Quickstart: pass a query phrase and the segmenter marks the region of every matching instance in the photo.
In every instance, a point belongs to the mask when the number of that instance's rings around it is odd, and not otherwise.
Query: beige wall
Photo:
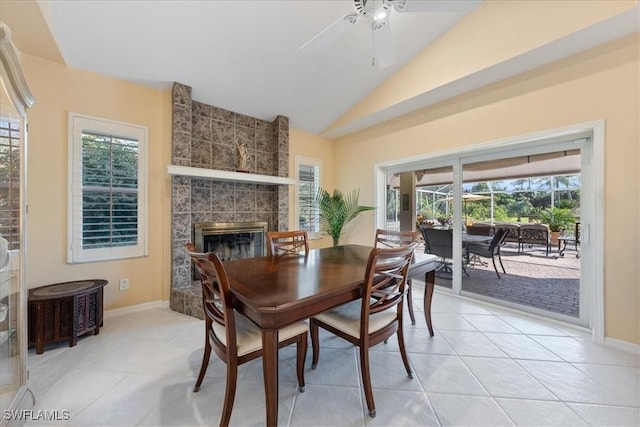
[[[452,149],[601,119],[605,120],[605,184],[604,193],[605,235],[604,262],[605,336],[640,345],[639,236],[640,197],[637,187],[639,180],[639,95],[640,91],[639,38],[638,33],[545,67],[434,106],[374,128],[337,140],[335,144],[335,186],[360,186],[364,204],[374,201],[373,184],[374,164],[395,159]],[[358,222],[358,226],[349,237],[350,242],[367,243],[375,226],[373,216]]]
[[[462,21],[436,40],[413,60],[389,78],[375,90],[328,127],[326,131],[334,130],[355,120],[361,119],[419,95],[423,94],[512,59],[600,22],[636,7],[637,0],[589,0],[585,1],[567,0],[505,1],[489,0],[484,2],[472,13],[466,16]]]
[[[70,68],[60,64],[27,55],[22,55],[23,67],[37,103],[28,112],[29,128],[28,191],[27,284],[29,288],[53,283],[90,278],[104,278],[110,282],[105,291],[105,310],[168,299],[170,286],[170,226],[171,222],[170,179],[165,170],[171,159],[171,100],[169,91],[160,91],[93,73]],[[67,224],[67,196],[68,112],[73,112],[146,126],[149,132],[149,257],[117,261],[77,264],[66,264]],[[295,129],[290,130],[290,171],[294,170],[296,154],[323,160],[323,187],[333,189],[332,141]],[[119,278],[129,278],[130,291],[118,291]],[[323,241],[314,241],[311,246],[323,245]],[[290,214],[290,228],[296,219]],[[292,185],[290,195],[293,202],[294,189]]]
[[[290,155],[289,160],[290,177],[295,177],[295,159],[296,155],[300,155],[317,159],[322,160],[321,183],[321,187],[329,191],[333,191],[333,141],[307,132],[295,129],[290,129],[289,139],[290,143],[289,151]],[[331,246],[332,242],[330,237],[325,237],[318,240],[311,240],[310,246],[312,248]],[[289,219],[289,229],[292,230],[297,227],[294,213],[295,209],[295,205],[291,203]],[[291,185],[289,196],[291,201],[295,201],[295,188]]]
[[[168,298],[169,270],[168,258],[170,206],[169,180],[165,167],[169,163],[170,145],[168,127],[170,123],[169,93],[156,90],[93,73],[70,68],[60,64],[23,54],[22,59],[25,74],[37,103],[28,112],[29,129],[28,140],[28,165],[27,190],[28,198],[26,278],[28,288],[59,282],[91,278],[104,278],[110,282],[105,289],[105,310]],[[148,127],[149,161],[149,256],[120,261],[88,263],[71,265],[66,263],[67,227],[67,200],[68,112],[74,112]],[[118,291],[119,278],[129,278],[130,291]]]

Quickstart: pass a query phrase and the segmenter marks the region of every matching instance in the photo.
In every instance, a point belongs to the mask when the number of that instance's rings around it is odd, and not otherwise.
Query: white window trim
[[[67,263],[80,263],[113,260],[139,257],[148,255],[148,146],[148,127],[70,112],[68,123],[69,154],[68,173],[68,198]],[[76,187],[74,171],[81,170],[82,164],[80,145],[83,131],[90,131],[98,133],[105,133],[135,139],[139,141],[138,178],[138,244],[134,246],[117,247],[113,248],[83,249],[80,242],[82,231],[82,188]]]
[[[300,166],[305,165],[313,166],[318,168],[318,174],[317,178],[320,186],[322,189],[322,176],[323,162],[321,159],[297,155],[295,157],[295,177],[296,181],[295,192],[295,213],[296,211],[295,219],[296,229],[300,229],[300,225],[299,221],[300,215],[300,208],[299,201],[300,197],[299,190],[299,172]],[[322,238],[322,234],[319,230],[318,232],[312,232],[308,233],[308,239],[318,239]]]

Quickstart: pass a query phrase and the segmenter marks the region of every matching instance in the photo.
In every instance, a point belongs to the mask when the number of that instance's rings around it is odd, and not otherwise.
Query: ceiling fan
[[[380,68],[385,68],[395,62],[395,50],[389,22],[389,14],[393,11],[400,13],[411,12],[452,12],[472,9],[478,4],[480,0],[353,0],[354,11],[344,15],[301,46],[299,50],[309,53],[315,53],[325,48],[334,42],[356,24],[361,21],[370,22],[373,42],[373,52],[372,65],[376,65]]]

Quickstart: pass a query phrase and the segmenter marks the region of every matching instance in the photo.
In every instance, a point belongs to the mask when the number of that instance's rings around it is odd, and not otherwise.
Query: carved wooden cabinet
[[[99,279],[92,279],[54,284],[30,289],[28,298],[29,312],[29,345],[36,345],[36,353],[41,354],[44,350],[44,345],[54,342],[69,340],[69,346],[75,346],[77,342],[77,337],[92,332],[97,335],[103,320],[103,287],[109,282]]]

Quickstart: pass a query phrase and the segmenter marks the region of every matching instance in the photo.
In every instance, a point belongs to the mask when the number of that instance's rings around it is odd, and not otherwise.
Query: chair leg
[[[369,363],[369,355],[368,348],[363,348],[363,346],[360,346],[360,358],[361,372],[365,397],[370,417],[375,419],[376,413],[371,382]]]
[[[308,337],[306,333],[298,338],[297,344],[297,377],[299,385],[299,392],[305,392],[304,368],[307,350],[308,342]]]
[[[492,259],[493,265],[497,275],[500,280],[501,277],[498,271],[495,261],[495,256],[493,256]]]
[[[312,369],[316,369],[319,357],[319,328],[315,319],[310,319],[310,327],[312,347]]]
[[[235,361],[229,361],[227,364],[227,372],[226,387],[223,408],[223,413],[220,422],[220,426],[228,426],[229,424],[234,402],[236,389],[237,377],[237,365]]]
[[[197,381],[194,387],[194,393],[199,391],[209,364],[210,356],[212,348],[208,336],[208,331],[205,330],[205,340],[206,338],[202,362],[201,366]]]
[[[413,325],[415,325],[416,324],[413,306],[412,297],[412,285],[411,280],[407,280],[407,304],[410,318]]]
[[[503,264],[501,259],[501,255],[499,253],[498,255],[498,259],[501,266],[504,274],[506,274],[506,271]]]
[[[400,353],[406,370],[409,378],[413,379],[411,368],[406,351],[404,340],[403,331],[401,327],[399,327],[397,333],[397,337],[399,345]]]

